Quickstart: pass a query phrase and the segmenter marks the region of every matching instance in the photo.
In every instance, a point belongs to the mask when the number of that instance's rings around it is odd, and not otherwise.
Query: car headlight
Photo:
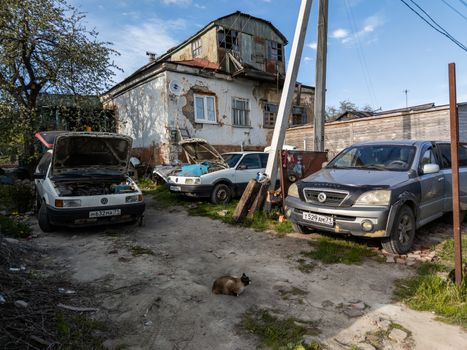
[[[143,200],[143,196],[141,195],[133,195],[129,196],[126,196],[125,200],[127,204],[128,203],[132,203],[139,202]]]
[[[293,183],[289,188],[287,194],[288,192],[288,196],[295,197],[299,197],[298,187],[296,183]]]
[[[386,206],[390,204],[391,191],[387,190],[373,190],[375,191],[370,191],[366,192],[359,196],[359,197],[355,203],[355,205],[359,205],[382,206]]]
[[[193,185],[199,184],[201,183],[201,179],[199,178],[189,178],[185,179],[185,184],[190,185],[195,184]]]
[[[79,199],[58,199],[56,200],[55,201],[55,207],[59,208],[63,208],[80,207],[81,205],[81,200]]]

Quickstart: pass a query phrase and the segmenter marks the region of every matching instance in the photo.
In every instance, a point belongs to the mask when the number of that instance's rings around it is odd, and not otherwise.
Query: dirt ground
[[[245,313],[253,308],[269,310],[276,315],[295,318],[315,324],[320,334],[306,337],[320,342],[330,349],[350,349],[356,345],[361,349],[375,349],[364,340],[366,334],[396,323],[408,332],[394,335],[384,341],[383,349],[456,349],[467,348],[467,333],[460,328],[436,321],[431,313],[413,311],[400,304],[391,303],[391,293],[394,280],[409,276],[414,269],[404,265],[380,263],[371,259],[361,265],[318,265],[309,274],[298,270],[299,253],[308,248],[306,236],[295,234],[284,237],[229,225],[207,218],[189,216],[183,208],[154,209],[148,206],[144,227],[130,225],[89,230],[63,230],[46,234],[33,227],[40,234],[33,242],[46,251],[43,262],[61,266],[61,272],[74,281],[91,285],[107,292],[95,296],[100,305],[99,312],[104,313],[119,325],[119,336],[104,343],[110,350],[122,347],[129,349],[253,349],[260,344],[259,339],[239,326]],[[210,294],[212,283],[218,277],[224,275],[240,275],[244,272],[253,280],[242,296],[236,297]],[[298,288],[304,292],[294,293],[292,288]]]

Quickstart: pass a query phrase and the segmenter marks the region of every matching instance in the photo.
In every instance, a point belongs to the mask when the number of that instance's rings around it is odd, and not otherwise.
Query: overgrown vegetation
[[[349,265],[354,264],[361,264],[365,258],[376,257],[376,252],[372,250],[367,246],[352,241],[335,239],[328,237],[321,237],[308,243],[314,248],[310,251],[301,253],[305,256],[314,259],[319,260],[325,264],[330,264],[341,263]]]
[[[267,310],[253,310],[246,313],[242,321],[242,327],[260,337],[263,346],[268,347],[274,350],[284,350],[288,349],[293,350],[318,350],[322,349],[321,345],[317,342],[310,344],[303,344],[303,335],[319,335],[319,329],[311,322],[302,321],[291,317],[282,319],[273,315]]]
[[[166,208],[176,206],[181,206],[186,207],[190,215],[208,217],[212,219],[219,220],[229,224],[242,226],[251,228],[258,231],[272,230],[282,235],[293,232],[293,229],[290,222],[287,221],[279,222],[277,213],[256,212],[252,218],[247,218],[238,223],[233,219],[233,215],[239,200],[235,200],[227,204],[213,204],[207,201],[200,201],[192,198],[179,196],[168,191],[165,187],[161,185],[150,191],[144,192],[148,195],[151,195],[153,199],[153,206],[157,208]]]
[[[96,334],[102,334],[109,331],[108,326],[103,322],[88,318],[81,315],[76,316],[74,315],[66,315],[62,312],[58,312],[55,318],[58,338],[61,344],[64,344],[63,349],[94,349],[96,350],[105,349],[102,344],[105,338]],[[85,344],[83,344],[84,339],[86,339]]]
[[[467,328],[467,280],[464,272],[464,279],[461,287],[457,287],[447,276],[454,266],[454,258],[453,241],[449,240],[435,247],[438,252],[438,261],[434,263],[425,263],[418,268],[416,276],[408,279],[397,281],[394,293],[394,298],[405,303],[412,308],[416,310],[430,311],[435,313],[439,319],[449,323],[460,325]],[[467,235],[463,235],[463,254],[464,260],[467,256]]]
[[[401,325],[397,323],[392,322],[387,329],[380,329],[376,331],[367,333],[365,339],[368,342],[377,349],[383,349],[385,341],[389,338],[389,335],[393,329],[399,329],[405,332],[409,338],[412,334],[412,332]],[[360,349],[357,346],[356,349]]]
[[[5,210],[15,212],[23,213],[32,209],[34,204],[34,198],[32,189],[30,185],[17,184],[13,185],[8,185],[0,185],[0,195],[1,201],[0,206],[0,210]]]
[[[0,234],[11,237],[16,238],[26,238],[30,236],[32,231],[31,227],[26,223],[22,221],[19,217],[7,217],[0,214]]]

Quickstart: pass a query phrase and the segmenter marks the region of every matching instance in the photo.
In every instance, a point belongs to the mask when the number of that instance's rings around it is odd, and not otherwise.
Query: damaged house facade
[[[110,89],[104,97],[105,107],[114,110],[117,122],[117,131],[134,137],[134,147],[144,150],[150,150],[151,158],[156,164],[172,162],[182,157],[182,150],[178,143],[181,137],[203,138],[221,152],[245,150],[259,150],[270,144],[285,74],[285,47],[288,39],[270,22],[240,12],[236,12],[213,21],[189,38],[159,57],[151,57],[150,62]],[[297,84],[289,124],[295,126],[313,122],[314,87]]]

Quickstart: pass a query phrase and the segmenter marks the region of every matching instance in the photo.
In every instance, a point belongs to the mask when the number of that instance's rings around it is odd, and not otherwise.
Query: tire
[[[307,229],[301,225],[295,223],[291,223],[292,227],[295,232],[303,234],[307,233]]]
[[[43,232],[49,232],[53,231],[54,227],[50,223],[48,217],[46,205],[43,202],[39,209],[38,216],[38,220],[39,226]]]
[[[215,204],[226,204],[230,202],[232,198],[232,188],[225,184],[217,184],[214,188],[211,195],[211,202]]]
[[[382,245],[385,250],[389,253],[398,255],[407,253],[411,249],[415,235],[416,228],[415,223],[415,218],[413,212],[409,206],[405,205],[401,207],[396,215],[391,231],[390,236],[382,240]]]

